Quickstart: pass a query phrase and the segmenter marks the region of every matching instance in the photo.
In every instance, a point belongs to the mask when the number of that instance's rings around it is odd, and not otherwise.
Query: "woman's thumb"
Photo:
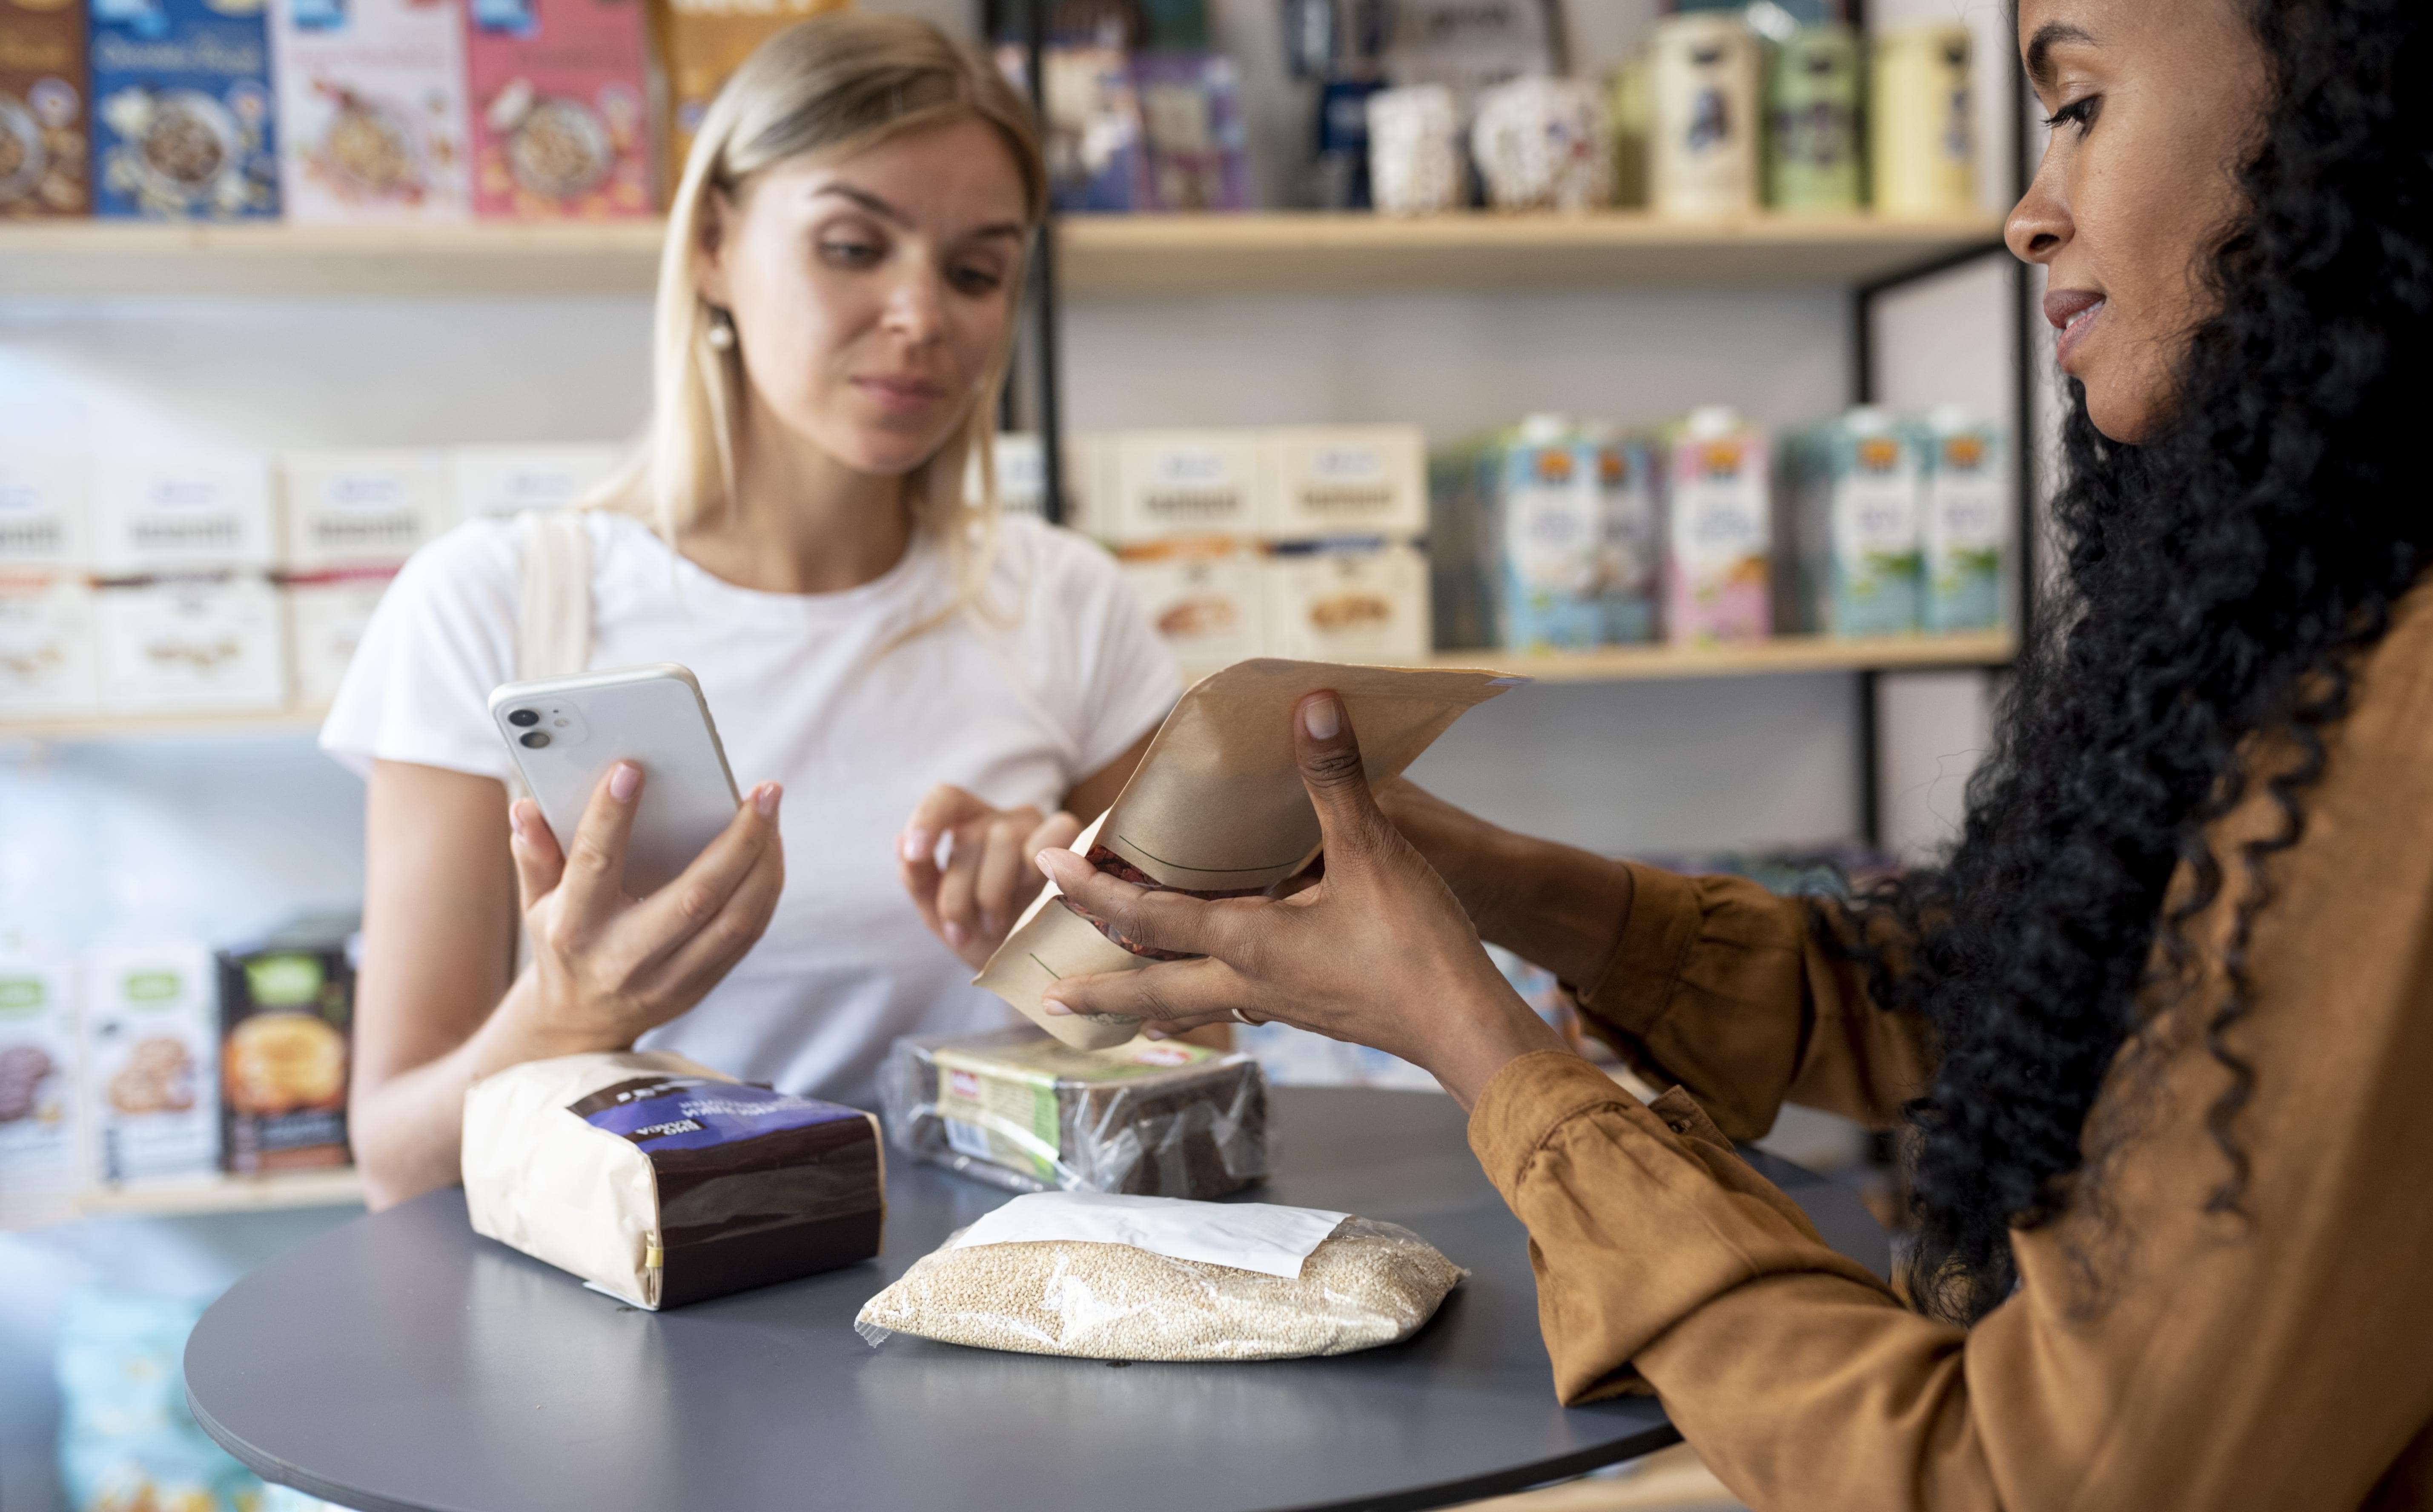
[[[1332,869],[1369,851],[1385,823],[1368,783],[1356,739],[1343,701],[1331,689],[1303,697],[1295,711],[1294,740],[1301,773],[1320,824],[1324,846]]]

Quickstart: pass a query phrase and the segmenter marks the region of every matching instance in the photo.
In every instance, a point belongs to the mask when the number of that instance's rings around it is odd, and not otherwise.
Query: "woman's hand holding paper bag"
[[[1501,1066],[1524,1054],[1567,1046],[1503,980],[1454,892],[1381,809],[1371,791],[1343,702],[1329,690],[1304,697],[1294,710],[1292,735],[1301,773],[1319,822],[1325,862],[1323,879],[1290,897],[1205,900],[1136,887],[1101,872],[1069,850],[1045,850],[1038,862],[1063,893],[1135,943],[1202,958],[1059,981],[1043,995],[1047,1013],[1135,1015],[1166,1033],[1242,1015],[1254,1022],[1275,1020],[1388,1051],[1427,1068],[1468,1108]]]

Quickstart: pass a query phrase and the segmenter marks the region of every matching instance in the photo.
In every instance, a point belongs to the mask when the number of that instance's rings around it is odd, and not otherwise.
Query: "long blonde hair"
[[[1046,216],[1046,175],[1028,104],[988,62],[917,17],[838,10],[808,19],[769,39],[733,75],[706,114],[673,197],[659,267],[654,325],[654,409],[639,450],[590,501],[648,519],[673,549],[684,531],[736,501],[734,428],[745,382],[739,348],[711,346],[712,310],[698,289],[695,263],[715,195],[739,203],[757,174],[805,156],[845,158],[903,132],[972,118],[995,127],[1007,144],[1024,182],[1027,227],[1034,232]],[[993,433],[1012,344],[1012,322],[1006,337],[986,370],[966,417],[942,447],[904,480],[915,527],[937,537],[953,562],[959,596],[943,619],[978,600],[988,570],[999,506]],[[964,480],[973,456],[978,457],[978,499],[967,500]]]

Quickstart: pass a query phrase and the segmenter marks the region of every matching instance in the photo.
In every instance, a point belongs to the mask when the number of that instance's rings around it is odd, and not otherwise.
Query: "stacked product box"
[[[845,8],[850,0],[653,0],[651,18],[658,59],[666,80],[670,128],[669,158],[662,181],[672,187],[680,180],[691,144],[709,107],[730,75],[768,38],[811,15]]]
[[[213,953],[200,943],[166,943],[140,946],[105,948],[89,954],[82,973],[84,998],[78,1056],[92,1157],[90,1180],[103,1185],[193,1182],[213,1178],[221,1169],[218,1070],[219,1028]]]
[[[448,456],[451,506],[455,519],[509,518],[526,512],[574,506],[615,471],[623,454],[611,445],[565,444],[537,446],[485,445],[454,448]]]
[[[77,1159],[77,1045],[73,975],[68,960],[23,952],[0,952],[0,1227],[25,1226],[63,1216],[81,1180]]]
[[[1665,470],[1667,558],[1664,618],[1668,638],[1676,644],[1705,644],[1761,639],[1771,633],[1772,484],[1767,436],[1728,407],[1709,405],[1666,430],[1661,444]]]
[[[1964,410],[1947,407],[1932,412],[1925,420],[1919,441],[1924,480],[1921,625],[1931,633],[1997,629],[2001,621],[2006,547],[2009,537],[1999,433],[1993,427],[1972,420]]]
[[[93,127],[93,170],[96,212],[104,216],[224,220],[277,217],[280,211],[277,127],[264,0],[92,0],[88,53]]]
[[[476,213],[485,218],[591,219],[648,216],[656,211],[645,83],[647,40],[642,0],[467,0],[464,11],[466,62],[474,162],[473,199]]]
[[[470,165],[462,26],[453,5],[434,0],[271,0],[271,40],[281,132],[281,186],[286,217],[300,222],[462,220],[470,213]]]
[[[1778,613],[1784,627],[1846,637],[1904,634],[1918,628],[1922,435],[1880,408],[1862,407],[1785,438],[1783,451],[1785,522],[1795,569],[1779,574]]]
[[[97,713],[102,705],[95,629],[95,594],[88,574],[93,559],[89,500],[90,466],[82,457],[13,449],[0,458],[0,718],[74,718]]]
[[[269,575],[277,557],[276,514],[269,461],[256,452],[102,456],[94,463],[93,488],[101,703],[107,712],[133,714],[278,709],[287,702],[287,657],[278,595]]]
[[[88,173],[90,118],[87,85],[87,13],[81,0],[0,0],[0,220],[90,214]]]
[[[221,1152],[225,1168],[233,1175],[343,1165],[349,1162],[346,1121],[357,922],[351,918],[302,919],[258,940],[216,953],[222,1094]]]
[[[315,707],[332,700],[382,593],[409,554],[445,531],[451,522],[450,458],[427,449],[300,451],[283,459],[283,587],[293,661],[295,700]]]

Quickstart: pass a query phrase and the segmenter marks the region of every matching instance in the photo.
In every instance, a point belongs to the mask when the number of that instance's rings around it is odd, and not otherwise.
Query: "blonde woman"
[[[591,608],[589,667],[679,661],[697,673],[740,780],[756,783],[731,826],[676,882],[642,900],[619,889],[623,838],[649,790],[633,766],[611,770],[565,854],[528,801],[508,807],[509,761],[485,709],[491,688],[516,677],[520,535],[512,523],[468,523],[413,559],[375,615],[321,738],[325,748],[368,775],[368,867],[351,1114],[354,1148],[377,1207],[455,1181],[464,1091],[478,1078],[532,1058],[635,1045],[675,1049],[726,1072],[796,1092],[870,1105],[876,1062],[897,1034],[995,1026],[1005,1011],[967,982],[1037,884],[1024,858],[1113,799],[1180,687],[1172,664],[1100,552],[1074,535],[996,514],[989,435],[1046,181],[1026,106],[986,64],[911,18],[845,12],[810,20],[773,40],[740,71],[706,117],[674,201],[658,289],[654,416],[643,451],[586,516]],[[975,451],[986,503],[966,504],[962,479]],[[515,969],[519,904],[531,959]]]

